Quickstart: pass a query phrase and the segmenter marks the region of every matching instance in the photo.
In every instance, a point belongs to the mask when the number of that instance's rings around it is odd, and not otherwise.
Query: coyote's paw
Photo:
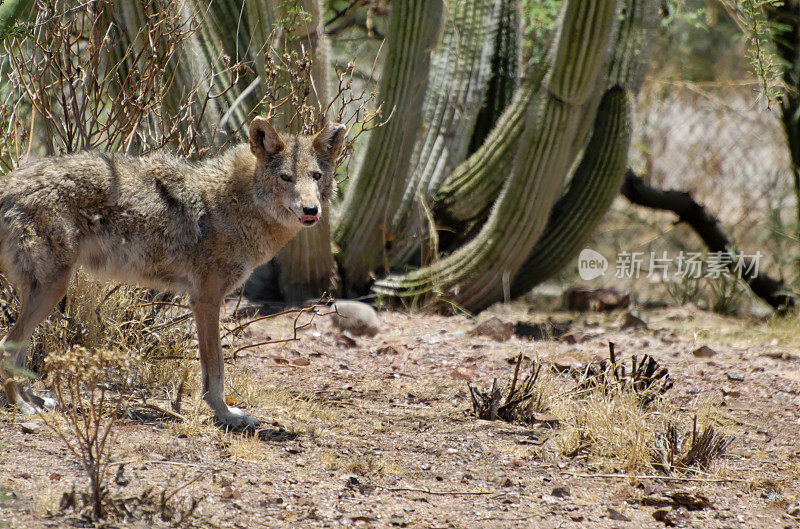
[[[29,387],[25,387],[25,390],[21,389],[15,381],[10,379],[5,382],[4,387],[8,405],[16,408],[22,415],[34,415],[39,411],[45,411],[54,409],[57,403],[54,399],[40,396]]]
[[[234,407],[228,407],[227,410],[216,414],[216,418],[219,424],[224,427],[236,430],[254,430],[260,425],[259,421],[253,418],[241,409]]]

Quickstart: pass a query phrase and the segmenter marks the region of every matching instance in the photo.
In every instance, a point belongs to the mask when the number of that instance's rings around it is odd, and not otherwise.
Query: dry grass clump
[[[553,406],[551,413],[560,418],[560,427],[553,439],[558,452],[569,457],[582,457],[593,462],[607,465],[627,471],[635,471],[647,466],[650,461],[649,445],[652,440],[654,427],[659,423],[658,412],[640,406],[638,395],[629,389],[619,387],[608,391],[594,391],[583,396],[575,395],[568,395]]]
[[[583,458],[595,465],[610,469],[631,472],[654,469],[667,473],[675,471],[707,470],[714,460],[722,456],[732,439],[719,434],[709,423],[699,433],[696,414],[691,434],[681,434],[676,425],[685,421],[683,413],[661,397],[674,385],[667,370],[647,355],[640,363],[633,356],[629,372],[617,359],[610,343],[610,358],[577,371],[568,377],[553,370],[542,370],[540,364],[532,362],[530,373],[518,383],[522,355],[518,358],[512,381],[502,391],[496,379],[487,393],[469,384],[475,416],[482,419],[544,425],[551,430],[548,440],[549,451],[545,448],[539,451],[541,456]]]

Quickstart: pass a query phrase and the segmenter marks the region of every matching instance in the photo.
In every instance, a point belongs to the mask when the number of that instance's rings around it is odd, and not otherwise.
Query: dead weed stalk
[[[524,356],[521,352],[517,358],[513,377],[506,391],[501,391],[495,377],[489,392],[484,392],[468,383],[474,413],[478,418],[486,420],[495,420],[499,419],[509,422],[521,422],[525,423],[534,422],[537,418],[536,414],[547,411],[543,401],[544,395],[536,385],[541,369],[541,364],[531,362],[530,371],[518,385],[519,373]]]
[[[128,388],[130,368],[127,356],[117,351],[107,350],[91,351],[82,347],[74,347],[63,353],[50,355],[45,360],[51,383],[63,423],[47,413],[38,413],[44,423],[51,428],[78,459],[89,480],[87,503],[91,511],[91,518],[96,520],[105,518],[109,513],[110,496],[107,484],[109,460],[116,440],[113,431],[121,414],[122,409],[129,396]]]
[[[693,418],[691,432],[682,432],[675,424],[668,423],[663,431],[659,432],[654,439],[651,452],[652,458],[652,466],[665,474],[670,474],[674,471],[684,471],[694,468],[701,470],[705,470],[711,465],[712,461],[722,456],[734,438],[716,432],[712,425],[706,425],[702,432],[698,431],[696,414]]]

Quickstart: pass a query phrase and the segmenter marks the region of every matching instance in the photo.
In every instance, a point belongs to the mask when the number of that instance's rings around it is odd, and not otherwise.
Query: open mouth
[[[311,226],[315,224],[315,223],[319,221],[319,217],[312,215],[302,215],[304,216],[300,217],[300,221],[303,225],[307,226]]]

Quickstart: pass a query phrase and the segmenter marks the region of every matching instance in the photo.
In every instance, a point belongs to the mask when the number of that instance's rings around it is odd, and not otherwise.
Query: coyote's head
[[[335,165],[342,148],[346,127],[340,124],[330,123],[314,136],[280,134],[264,119],[256,117],[250,125],[250,149],[257,159],[255,192],[258,198],[276,219],[279,223],[290,226],[313,226],[319,221],[323,207],[327,207],[333,191]]]

